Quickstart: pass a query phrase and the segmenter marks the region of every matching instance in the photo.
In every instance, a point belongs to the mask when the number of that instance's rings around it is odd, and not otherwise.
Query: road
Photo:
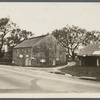
[[[43,71],[31,70],[23,67],[19,67],[9,66],[0,65],[0,93],[99,93],[100,91],[100,82],[96,82],[92,81],[82,80],[75,78],[62,75],[52,74],[54,73],[48,73]]]

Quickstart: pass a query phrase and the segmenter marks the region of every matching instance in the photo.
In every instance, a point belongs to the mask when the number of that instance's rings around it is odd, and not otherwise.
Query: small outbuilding
[[[90,44],[88,45],[84,48],[80,50],[78,54],[80,65],[81,66],[89,66],[94,67],[92,66],[96,67],[94,66],[100,67],[100,43],[96,44]]]
[[[14,47],[13,52],[13,60],[12,62],[17,65],[24,66],[51,66],[62,65],[66,64],[66,51],[63,46],[59,43],[58,42],[56,38],[52,35],[41,35],[43,36],[34,37],[26,40],[22,42],[16,46]]]

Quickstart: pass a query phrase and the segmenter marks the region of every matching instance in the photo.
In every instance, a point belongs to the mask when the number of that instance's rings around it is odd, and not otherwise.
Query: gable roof
[[[42,39],[46,37],[48,35],[43,35],[41,36],[35,37],[25,40],[13,48],[18,48],[31,47]]]
[[[79,51],[78,56],[100,56],[100,43],[96,44],[90,44],[88,45],[84,48]]]

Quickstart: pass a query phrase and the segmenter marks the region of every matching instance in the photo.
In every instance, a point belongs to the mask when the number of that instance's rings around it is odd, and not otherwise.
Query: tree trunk
[[[75,56],[72,56],[72,61],[75,61]]]
[[[4,55],[4,52],[1,51],[2,48],[0,48],[0,57],[1,59]]]
[[[72,61],[75,61],[75,55],[73,51],[72,54]]]
[[[0,46],[0,57],[1,59],[4,55],[4,52],[2,52],[3,43],[3,39],[1,40],[2,44]]]

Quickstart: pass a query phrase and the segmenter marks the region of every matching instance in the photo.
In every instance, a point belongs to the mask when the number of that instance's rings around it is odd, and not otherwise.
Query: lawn
[[[93,66],[95,67],[90,67],[82,66],[82,67],[76,64],[77,65],[71,66],[67,66],[64,68],[60,69],[62,73],[63,72],[66,72],[64,73],[71,74],[72,76],[83,77],[81,76],[88,77],[95,77],[96,78],[95,81],[100,81],[100,67],[97,67]]]

